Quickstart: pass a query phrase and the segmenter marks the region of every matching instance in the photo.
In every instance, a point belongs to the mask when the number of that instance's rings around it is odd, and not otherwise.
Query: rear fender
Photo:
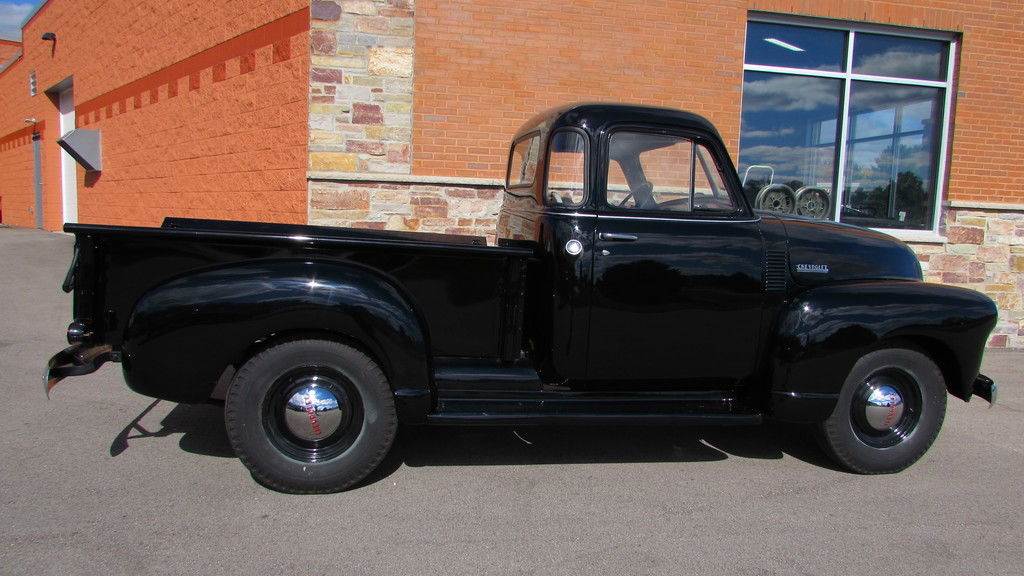
[[[870,351],[891,346],[910,345],[924,350],[942,368],[949,392],[965,400],[970,398],[988,336],[996,323],[996,306],[987,296],[974,291],[950,286],[912,281],[880,281],[823,286],[805,291],[791,300],[779,316],[770,358],[771,382],[770,412],[778,419],[797,421],[820,421],[831,415],[844,381],[857,360]]]
[[[218,379],[228,366],[240,364],[259,342],[271,340],[282,334],[309,332],[336,334],[340,339],[357,343],[380,362],[398,398],[408,403],[411,397],[425,414],[431,400],[427,335],[421,317],[398,287],[382,275],[357,265],[296,260],[273,260],[222,267],[180,277],[153,288],[139,299],[128,321],[123,348],[124,374],[130,387],[141,394],[183,402],[194,402],[208,399]]]

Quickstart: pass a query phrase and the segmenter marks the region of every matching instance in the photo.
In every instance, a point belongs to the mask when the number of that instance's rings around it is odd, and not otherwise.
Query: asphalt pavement
[[[1000,384],[1000,403],[991,408],[980,399],[967,404],[951,397],[943,431],[927,456],[903,474],[859,477],[834,468],[803,429],[771,425],[752,428],[607,428],[483,429],[432,428],[404,430],[382,469],[357,489],[328,496],[294,496],[277,493],[257,484],[233,454],[225,434],[221,408],[156,402],[127,390],[117,364],[61,384],[47,402],[40,383],[45,360],[64,347],[71,301],[58,287],[70,261],[73,238],[60,234],[0,227],[0,574],[275,574],[533,574],[546,575],[647,574],[987,574],[1024,574],[1024,352],[989,351],[982,369]]]

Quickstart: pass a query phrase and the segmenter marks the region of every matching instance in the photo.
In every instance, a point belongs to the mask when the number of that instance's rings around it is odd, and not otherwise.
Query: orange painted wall
[[[44,139],[44,215],[46,229],[58,229],[62,223],[59,150],[55,142],[59,123],[56,103],[43,91],[72,76],[78,127],[102,131],[104,171],[88,175],[78,168],[79,222],[157,226],[164,216],[180,216],[306,222],[307,103],[309,0],[249,0],[245,2],[202,2],[194,0],[137,0],[133,2],[109,2],[101,0],[49,0],[23,29],[25,55],[0,75],[0,139],[25,128],[24,118],[32,116],[47,123]],[[4,198],[4,221],[13,225],[32,226],[35,217],[29,211],[32,194],[22,177],[0,173],[0,193]],[[0,151],[0,167],[19,164],[30,146]],[[37,71],[39,94],[30,98],[27,79],[31,70]],[[48,30],[58,34],[56,46],[38,39]]]
[[[948,198],[959,200],[1024,203],[1024,189],[1016,185],[1024,179],[1024,117],[1016,112],[1024,105],[1019,79],[1024,72],[1024,3],[978,0],[730,0],[702,2],[627,0],[616,2],[553,2],[542,0],[419,0],[416,4],[416,51],[414,96],[413,173],[427,175],[502,178],[508,143],[516,128],[533,113],[550,106],[575,101],[610,100],[672,106],[702,113],[716,124],[733,154],[738,150],[745,27],[750,10],[872,22],[962,32],[962,39]]]

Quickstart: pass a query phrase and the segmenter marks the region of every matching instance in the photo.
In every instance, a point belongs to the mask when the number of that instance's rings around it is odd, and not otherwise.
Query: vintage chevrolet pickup
[[[304,493],[344,490],[371,473],[390,449],[399,424],[519,425],[536,424],[759,424],[764,418],[807,423],[836,462],[857,473],[894,473],[914,463],[931,446],[943,422],[947,392],[965,401],[977,395],[992,403],[997,386],[979,372],[983,349],[997,318],[993,301],[971,290],[923,282],[918,260],[905,244],[881,232],[829,222],[754,212],[716,129],[698,115],[669,109],[588,103],[549,110],[527,122],[512,141],[496,247],[479,237],[168,218],[160,229],[68,224],[77,242],[63,290],[75,292],[68,348],[51,358],[44,377],[47,394],[63,377],[93,372],[108,360],[121,363],[127,385],[140,394],[180,402],[223,402],[229,441],[256,479],[278,490]]]

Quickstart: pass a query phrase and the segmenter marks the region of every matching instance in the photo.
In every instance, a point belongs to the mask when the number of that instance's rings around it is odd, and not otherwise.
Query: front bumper
[[[990,378],[984,375],[979,374],[974,381],[972,389],[973,395],[977,396],[985,400],[994,405],[997,399],[998,387],[996,383]]]
[[[48,399],[51,390],[62,380],[67,377],[89,374],[97,370],[112,357],[112,349],[110,345],[89,345],[82,342],[71,346],[54,355],[48,362],[45,370],[43,382],[45,392]]]

